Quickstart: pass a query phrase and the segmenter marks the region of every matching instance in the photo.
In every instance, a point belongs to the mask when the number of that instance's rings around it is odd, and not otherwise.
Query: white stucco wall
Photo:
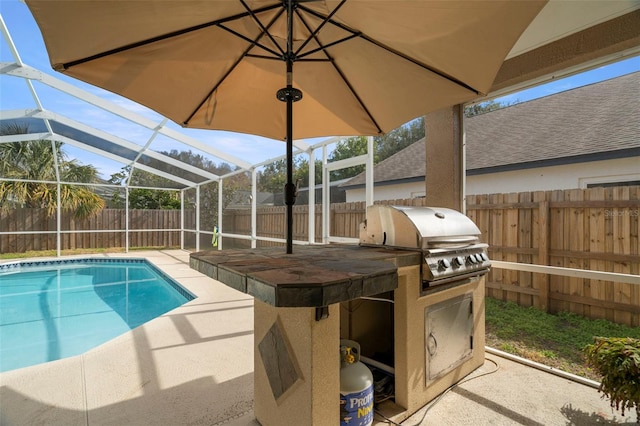
[[[606,160],[566,165],[544,167],[522,170],[471,176],[467,176],[466,187],[466,194],[504,193],[529,191],[586,188],[588,184],[607,182],[620,182],[640,180],[640,157]],[[424,196],[425,182],[414,182],[405,184],[389,185],[375,185],[374,190],[374,200],[402,199]],[[365,193],[363,189],[346,190],[346,202],[365,201]]]
[[[621,159],[616,159],[530,169],[472,176],[467,176],[466,189],[466,194],[504,193],[529,191],[586,188],[588,184],[608,182],[620,182],[640,180],[640,156]]]

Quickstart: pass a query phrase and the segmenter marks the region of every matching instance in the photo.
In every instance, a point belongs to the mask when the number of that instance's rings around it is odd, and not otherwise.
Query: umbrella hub
[[[299,89],[290,87],[284,87],[286,88],[279,89],[276,94],[277,99],[283,102],[287,102],[289,100],[296,102],[302,99],[303,95]]]

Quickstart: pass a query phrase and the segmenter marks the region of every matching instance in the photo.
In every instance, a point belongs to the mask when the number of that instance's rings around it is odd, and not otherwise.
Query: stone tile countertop
[[[398,284],[397,267],[419,265],[422,257],[419,252],[378,247],[368,247],[352,245],[315,245],[313,246],[295,246],[292,254],[286,254],[283,247],[202,251],[190,254],[190,267],[235,289],[253,296],[257,299],[276,307],[320,307],[394,290]]]

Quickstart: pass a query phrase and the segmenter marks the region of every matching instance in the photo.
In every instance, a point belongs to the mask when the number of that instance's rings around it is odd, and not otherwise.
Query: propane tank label
[[[373,386],[369,386],[365,390],[344,395],[340,394],[340,426],[367,426],[372,425],[374,413],[374,403]]]

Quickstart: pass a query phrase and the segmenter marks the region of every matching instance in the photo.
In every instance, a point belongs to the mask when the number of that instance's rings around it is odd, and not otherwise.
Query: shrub
[[[638,418],[640,424],[640,340],[631,338],[612,338],[594,337],[594,344],[587,345],[584,350],[588,364],[598,371],[603,377],[599,390],[611,400],[611,406],[621,411],[623,417],[626,409],[628,411],[635,407]]]

